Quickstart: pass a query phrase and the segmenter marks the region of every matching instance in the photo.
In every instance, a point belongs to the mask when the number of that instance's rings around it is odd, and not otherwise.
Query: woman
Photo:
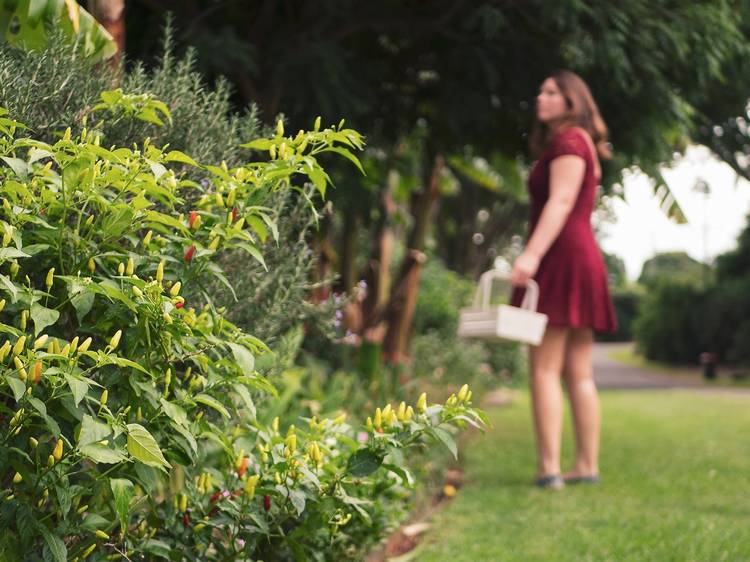
[[[516,288],[512,303],[519,305],[527,281],[533,277],[540,286],[538,311],[548,315],[548,326],[541,344],[530,351],[532,401],[538,453],[538,470],[536,484],[542,487],[561,488],[565,483],[597,483],[599,479],[598,457],[600,422],[599,402],[592,369],[593,331],[609,332],[616,331],[617,323],[608,288],[607,271],[591,227],[591,217],[601,176],[599,158],[611,157],[606,141],[607,129],[587,86],[580,77],[570,71],[557,71],[544,81],[537,96],[536,121],[531,140],[532,153],[539,158],[528,176],[532,203],[529,242],[513,266],[512,281]],[[562,476],[560,469],[560,448],[563,413],[561,375],[565,381],[572,407],[577,447],[575,464],[571,471]]]

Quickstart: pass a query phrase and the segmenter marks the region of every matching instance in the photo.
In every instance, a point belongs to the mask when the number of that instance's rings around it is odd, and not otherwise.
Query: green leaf
[[[107,104],[111,105],[116,104],[119,100],[123,98],[123,93],[122,89],[118,88],[117,89],[104,91],[100,93],[100,99]]]
[[[184,426],[180,425],[173,421],[171,424],[175,431],[181,435],[185,440],[190,448],[190,450],[184,450],[194,461],[198,452],[198,448],[196,440],[192,433]]]
[[[456,459],[458,455],[457,448],[455,441],[450,433],[445,430],[438,427],[431,428],[431,433],[446,446]]]
[[[103,233],[110,237],[118,237],[131,228],[132,223],[135,213],[132,207],[127,204],[120,204],[108,209],[110,213],[103,222],[101,226]]]
[[[67,562],[67,549],[63,540],[59,537],[53,534],[42,524],[38,524],[38,528],[44,539],[45,543],[45,554],[44,559],[47,561],[48,557],[55,562]]]
[[[0,248],[0,261],[6,261],[10,259],[31,257],[28,254],[14,247],[7,247],[3,248]]]
[[[31,307],[30,315],[34,323],[35,333],[35,338],[45,328],[56,323],[60,316],[59,311],[47,308],[35,302]]]
[[[155,124],[163,127],[164,123],[153,108],[149,107],[145,107],[136,114],[136,119],[137,118],[143,121]]]
[[[95,443],[79,447],[79,452],[85,457],[97,463],[106,464],[115,464],[126,461],[127,459],[123,452],[109,447],[99,443]]]
[[[90,311],[93,305],[95,298],[95,293],[86,291],[77,294],[71,298],[71,304],[75,307],[77,320],[80,323]]]
[[[121,160],[117,155],[110,151],[100,146],[98,146],[92,143],[86,143],[86,149],[102,159],[119,163]]]
[[[78,438],[78,446],[80,447],[98,442],[110,435],[112,431],[109,425],[100,422],[96,420],[91,416],[87,414],[84,414],[81,424],[81,429]]]
[[[260,215],[262,219],[271,230],[274,240],[278,242],[279,235],[277,223],[268,215],[263,213]]]
[[[291,490],[289,494],[289,498],[292,504],[296,510],[299,517],[304,511],[305,507],[305,496],[303,492],[299,490]]]
[[[134,495],[134,484],[129,480],[121,478],[110,478],[110,484],[114,497],[116,511],[118,515],[122,532],[125,533],[129,517],[130,503]]]
[[[78,406],[89,390],[89,383],[85,380],[76,377],[67,373],[64,373],[64,377],[72,393],[75,405]]]
[[[255,216],[248,216],[246,219],[247,224],[255,231],[259,238],[262,243],[265,243],[268,235],[268,231],[262,220]]]
[[[57,422],[47,414],[46,404],[34,396],[29,396],[27,400],[41,416],[52,433],[55,437],[59,437],[61,432]]]
[[[31,244],[23,247],[23,251],[31,257],[39,253],[42,253],[50,248],[50,244]]]
[[[167,168],[160,163],[149,160],[147,160],[151,169],[152,173],[158,181],[163,175],[167,173]]]
[[[269,139],[257,139],[250,142],[246,143],[240,145],[241,147],[250,149],[259,150],[268,150],[274,142]]]
[[[196,161],[189,156],[182,152],[177,150],[173,150],[166,155],[164,159],[165,162],[178,162],[186,164],[197,167],[200,165]]]
[[[144,373],[150,375],[151,373],[138,363],[124,358],[111,354],[106,356],[109,363],[115,364],[122,367],[129,367],[135,369]]]
[[[156,441],[150,433],[142,426],[138,424],[127,424],[128,435],[127,442],[128,451],[133,458],[146,465],[162,469],[171,468],[171,466],[164,457]]]
[[[256,416],[256,408],[251,395],[248,389],[243,385],[238,383],[233,386],[233,388],[242,399],[248,411],[249,416],[251,420],[255,420]]]
[[[220,413],[225,417],[229,418],[230,414],[223,405],[214,398],[204,393],[198,395],[193,398],[196,402],[203,404],[214,409]]]
[[[0,288],[3,288],[9,292],[11,298],[11,302],[15,303],[17,299],[18,290],[14,283],[5,275],[0,275]]]
[[[22,179],[26,177],[29,172],[29,168],[27,163],[23,160],[18,158],[12,157],[2,156],[1,159],[12,169],[16,176]]]
[[[355,164],[359,171],[364,175],[366,174],[359,160],[352,152],[345,148],[332,146],[325,149],[320,152],[333,152],[341,155],[345,157]]]
[[[25,393],[26,389],[26,386],[24,382],[17,378],[6,374],[5,380],[11,388],[15,401],[18,403]]]
[[[260,375],[256,374],[252,376],[245,376],[237,377],[237,381],[245,384],[259,391],[268,393],[278,398],[278,391],[269,380]]]
[[[160,402],[165,413],[175,422],[181,426],[187,427],[188,423],[187,414],[183,408],[166,400],[161,397]]]
[[[312,167],[312,166],[307,170],[307,174],[315,186],[323,197],[325,197],[326,188],[327,184],[327,177],[324,171],[320,167],[316,166]]]
[[[249,375],[253,374],[255,361],[253,354],[248,349],[241,345],[229,341],[227,345],[228,345],[231,349],[237,363],[245,375]]]
[[[55,490],[59,505],[62,512],[63,517],[65,517],[69,511],[72,505],[73,490],[71,486],[70,487],[66,481],[63,485],[56,485]]]
[[[346,470],[350,475],[357,477],[365,477],[376,471],[381,465],[383,461],[383,455],[367,448],[357,451],[349,457]]]
[[[180,231],[184,234],[188,234],[189,232],[185,225],[176,219],[172,217],[163,214],[156,211],[146,211],[144,222],[149,224],[149,222],[162,224],[176,229]]]
[[[143,551],[167,560],[171,560],[171,551],[169,545],[162,541],[154,539],[150,539],[140,544],[140,547]]]
[[[384,463],[382,466],[400,477],[405,485],[410,486],[414,485],[415,480],[413,476],[409,470],[393,464],[388,464]]]
[[[263,266],[266,271],[268,271],[268,268],[266,264],[263,256],[259,250],[254,246],[247,243],[242,242],[235,245],[244,250],[248,253],[254,258]]]

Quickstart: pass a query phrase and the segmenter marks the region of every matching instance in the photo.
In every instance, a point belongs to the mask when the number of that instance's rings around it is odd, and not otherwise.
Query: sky
[[[624,198],[613,197],[607,201],[615,218],[614,222],[604,221],[599,217],[595,221],[600,229],[600,245],[603,250],[621,257],[625,261],[628,278],[634,280],[639,277],[643,262],[657,253],[671,251],[684,251],[697,260],[710,262],[718,255],[735,247],[737,236],[746,224],[750,206],[750,182],[738,177],[730,167],[719,160],[704,146],[692,146],[672,167],[663,169],[663,175],[688,219],[688,224],[680,225],[669,219],[660,209],[649,178],[640,172],[629,173],[624,182]],[[694,184],[701,179],[709,185],[709,195],[696,192]]]

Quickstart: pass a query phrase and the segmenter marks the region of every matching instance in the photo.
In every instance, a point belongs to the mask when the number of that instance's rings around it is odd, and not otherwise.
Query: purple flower
[[[357,433],[357,441],[361,443],[363,443],[367,441],[370,435],[366,432],[361,431]]]

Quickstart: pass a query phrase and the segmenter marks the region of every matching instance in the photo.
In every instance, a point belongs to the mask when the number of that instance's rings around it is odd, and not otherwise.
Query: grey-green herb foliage
[[[199,161],[226,162],[230,167],[240,162],[239,144],[258,137],[261,129],[255,106],[249,106],[241,113],[236,112],[231,101],[231,89],[226,81],[220,80],[211,88],[195,68],[195,56],[190,50],[181,58],[174,55],[170,32],[167,28],[161,56],[155,66],[147,68],[141,63],[135,64],[131,70],[93,63],[80,49],[66,43],[61,36],[53,38],[46,47],[35,51],[25,51],[5,44],[0,46],[0,101],[15,116],[33,130],[37,138],[53,141],[57,133],[69,126],[83,127],[84,120],[91,124],[104,117],[90,111],[99,101],[100,92],[118,87],[129,93],[148,93],[168,104],[173,120],[162,127],[136,120],[107,117],[102,130],[108,142],[125,147],[148,137],[157,145],[166,145],[193,155]]]
[[[235,285],[236,301],[223,291],[229,316],[237,325],[252,326],[256,334],[270,345],[295,326],[302,324],[314,325],[330,336],[337,304],[331,299],[318,304],[309,299],[315,285],[311,280],[312,270],[316,263],[316,257],[310,247],[310,238],[317,227],[317,219],[309,212],[307,199],[296,193],[280,193],[268,204],[287,220],[279,224],[279,239],[285,242],[281,244],[269,243],[263,252],[271,276],[260,265],[244,260],[238,253],[229,253],[222,258],[222,267],[229,278],[238,281]]]

